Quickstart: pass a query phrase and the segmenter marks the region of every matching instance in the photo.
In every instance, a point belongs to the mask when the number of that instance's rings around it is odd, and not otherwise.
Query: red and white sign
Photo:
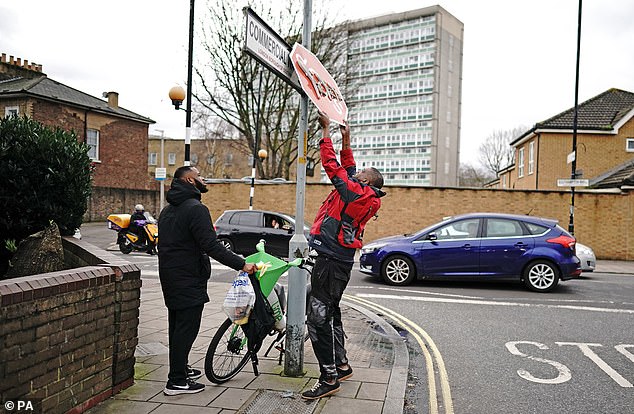
[[[335,81],[321,63],[318,58],[302,45],[296,42],[290,54],[291,61],[298,76],[301,86],[312,102],[333,121],[343,126],[347,120],[348,112],[347,106],[341,93]]]

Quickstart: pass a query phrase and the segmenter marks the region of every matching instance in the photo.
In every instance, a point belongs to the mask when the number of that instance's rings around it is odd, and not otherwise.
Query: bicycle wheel
[[[217,331],[209,345],[205,359],[205,374],[209,381],[218,384],[224,383],[232,378],[241,371],[249,359],[250,354],[247,349],[246,340],[243,330],[237,325],[233,324],[230,319],[226,319]]]

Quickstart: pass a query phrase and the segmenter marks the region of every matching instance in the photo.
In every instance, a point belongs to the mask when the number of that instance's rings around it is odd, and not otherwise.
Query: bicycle
[[[237,375],[251,359],[254,375],[258,376],[258,354],[261,345],[255,347],[255,351],[250,350],[243,326],[237,324],[228,317],[220,326],[209,344],[204,363],[205,375],[212,383],[221,384],[228,381]],[[263,357],[267,357],[274,347],[279,352],[278,364],[281,364],[284,352],[286,297],[283,287],[278,283],[279,278],[291,267],[298,267],[306,270],[311,274],[314,261],[311,257],[305,258],[298,258],[292,261],[285,261],[269,254],[264,251],[264,242],[260,241],[256,247],[257,253],[247,257],[246,262],[251,263],[262,264],[261,268],[251,280],[257,280],[264,296],[272,306],[276,324],[267,336],[276,336],[266,350]],[[310,285],[307,285],[307,298],[310,291]],[[307,333],[304,340],[308,339]]]

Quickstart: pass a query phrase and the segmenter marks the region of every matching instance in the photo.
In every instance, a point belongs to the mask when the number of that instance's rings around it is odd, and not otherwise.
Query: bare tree
[[[511,141],[518,137],[528,129],[523,126],[519,126],[509,130],[497,130],[492,132],[479,147],[479,160],[483,166],[487,168],[496,177],[499,170],[510,165],[514,162],[514,149],[509,145]]]
[[[484,168],[465,163],[460,163],[458,177],[460,187],[483,187],[487,183],[496,178],[496,175],[492,174],[489,170]]]
[[[206,14],[202,23],[202,46],[205,52],[195,68],[198,80],[194,96],[203,111],[218,118],[236,130],[240,137],[241,151],[252,155],[255,146],[258,126],[261,140],[259,147],[267,150],[268,157],[263,164],[259,160],[257,165],[259,176],[267,178],[282,177],[289,178],[291,168],[297,158],[297,144],[299,116],[298,92],[252,58],[242,52],[244,23],[243,13],[234,3],[221,0],[208,0]],[[311,49],[338,82],[345,78],[345,64],[341,63],[345,56],[345,38],[341,36],[342,28],[332,25],[325,14],[315,11]],[[253,9],[290,44],[301,41],[302,17],[301,2],[287,0],[286,6],[278,9],[267,9],[254,5]],[[308,157],[314,157],[318,150],[314,136],[316,129],[309,136]],[[310,104],[309,127],[316,124],[316,111]]]

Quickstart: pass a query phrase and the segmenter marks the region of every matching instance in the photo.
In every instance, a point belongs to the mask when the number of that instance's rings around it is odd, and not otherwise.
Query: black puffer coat
[[[159,262],[159,274],[166,306],[170,309],[180,309],[200,305],[210,301],[207,292],[207,282],[211,274],[210,256],[221,263],[237,270],[241,270],[245,263],[243,258],[226,249],[218,242],[209,211],[205,205],[201,203],[201,192],[191,184],[174,178],[166,197],[169,204],[160,214],[158,226],[159,230],[158,256]]]

